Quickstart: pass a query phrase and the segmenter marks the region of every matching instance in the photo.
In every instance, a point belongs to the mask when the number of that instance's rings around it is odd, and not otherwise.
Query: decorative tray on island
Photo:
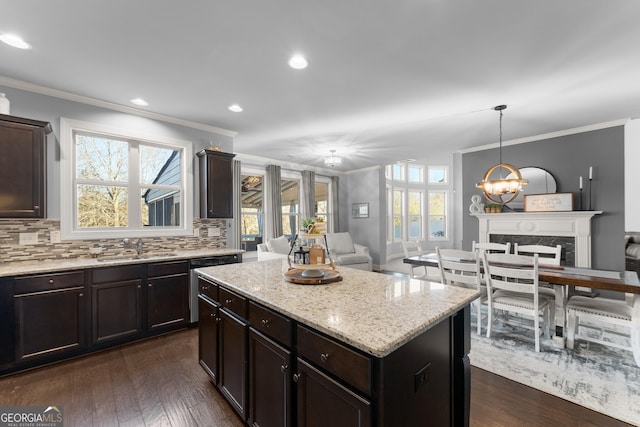
[[[306,285],[315,285],[326,284],[341,281],[342,277],[339,272],[331,268],[315,269],[316,270],[297,268],[290,268],[285,274],[285,280],[291,283]],[[305,272],[314,271],[322,274],[310,277],[305,275]]]

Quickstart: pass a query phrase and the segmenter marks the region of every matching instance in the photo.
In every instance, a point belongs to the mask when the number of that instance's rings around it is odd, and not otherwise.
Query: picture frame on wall
[[[353,203],[352,206],[352,218],[368,218],[369,216],[369,204],[367,203]]]
[[[543,212],[566,211],[573,211],[573,193],[550,193],[546,194],[540,194],[524,195],[524,208],[525,212]]]

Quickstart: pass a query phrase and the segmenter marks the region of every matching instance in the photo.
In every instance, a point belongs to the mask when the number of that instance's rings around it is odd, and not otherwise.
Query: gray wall
[[[588,168],[592,165],[594,178],[592,182],[592,210],[604,211],[602,215],[596,215],[592,221],[592,268],[624,270],[624,142],[624,126],[608,128],[522,144],[503,147],[503,161],[519,168],[530,166],[540,167],[550,172],[557,180],[557,192],[574,192],[574,207],[578,208],[579,176],[583,176],[584,187],[583,194],[584,207],[588,207]],[[474,186],[482,177],[487,169],[498,162],[499,153],[497,148],[463,154],[461,162],[462,178],[462,249],[470,249],[472,241],[478,239],[478,220],[469,214],[468,208],[472,194],[483,194]]]
[[[340,222],[341,231],[348,231],[355,243],[367,246],[373,259],[374,267],[385,263],[380,260],[386,260],[386,237],[385,233],[386,215],[386,203],[384,173],[383,166],[356,171],[340,176],[339,200]],[[369,203],[369,218],[352,218],[351,207],[353,203]]]
[[[216,145],[226,152],[233,152],[233,138],[215,133],[173,124],[112,110],[16,89],[0,86],[0,92],[4,92],[11,103],[11,114],[15,116],[50,122],[53,129],[47,140],[47,218],[60,218],[60,121],[61,117],[136,130],[192,142],[193,146],[194,196],[198,193],[198,172],[195,160],[195,153],[212,145]],[[194,215],[199,211],[199,202],[197,197],[193,197]]]

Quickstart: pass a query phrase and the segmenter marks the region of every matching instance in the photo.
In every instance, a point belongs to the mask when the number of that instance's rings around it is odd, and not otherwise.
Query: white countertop
[[[468,304],[478,296],[479,292],[469,289],[343,267],[339,267],[343,281],[322,285],[302,285],[290,283],[284,280],[284,273],[289,268],[286,259],[265,261],[200,268],[195,273],[214,280],[234,290],[240,294],[304,324],[377,357],[384,357]]]
[[[246,252],[242,250],[222,248],[208,249],[177,251],[171,251],[170,254],[166,253],[145,253],[139,258],[135,258],[133,253],[124,253],[120,256],[91,258],[75,258],[64,260],[11,262],[0,263],[0,277],[63,271],[90,268],[95,268],[119,265],[188,259],[237,254]]]

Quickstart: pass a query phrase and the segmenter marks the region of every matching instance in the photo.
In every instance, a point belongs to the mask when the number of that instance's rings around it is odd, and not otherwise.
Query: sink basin
[[[155,254],[144,254],[139,256],[137,255],[108,256],[96,258],[98,262],[120,261],[131,260],[144,260],[149,259],[171,257],[178,255],[175,253],[159,253]]]

